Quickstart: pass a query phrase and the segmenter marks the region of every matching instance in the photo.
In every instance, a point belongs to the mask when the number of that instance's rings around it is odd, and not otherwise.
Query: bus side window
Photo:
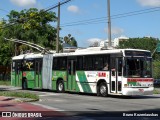
[[[67,59],[64,57],[65,58],[61,58],[60,61],[60,70],[66,70]]]
[[[57,66],[58,66],[57,62],[57,58],[53,58],[53,65],[52,69],[55,70],[57,70]]]
[[[118,76],[122,76],[122,59],[119,58],[118,61]]]
[[[35,68],[36,74],[40,74],[42,69],[42,60],[40,59],[36,59],[35,64]]]
[[[35,67],[34,65],[35,63],[34,59],[30,60],[24,60],[23,64],[22,67],[23,65],[23,70],[26,71],[33,71]]]
[[[58,58],[53,58],[53,65],[52,69],[55,70],[66,70],[67,60],[67,58],[65,57],[56,57]]]
[[[20,61],[15,64],[15,68],[17,75],[21,70],[21,62]]]
[[[15,61],[13,61],[12,64],[12,72],[15,72]]]
[[[111,72],[112,76],[115,76],[116,64],[116,59],[115,58],[111,58]]]
[[[76,70],[83,70],[83,56],[78,56],[77,59]]]
[[[103,66],[102,70],[110,70],[110,64],[109,55],[103,55]]]
[[[71,74],[71,61],[69,61],[67,67],[68,65],[68,72],[70,76]]]

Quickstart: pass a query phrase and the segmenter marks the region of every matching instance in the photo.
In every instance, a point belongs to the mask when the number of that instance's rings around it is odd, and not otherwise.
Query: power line
[[[70,26],[83,25],[94,24],[103,23],[107,23],[105,21],[109,18],[105,17],[98,17],[100,18],[96,18],[84,20],[74,22],[66,23],[62,24],[61,27]],[[113,15],[112,14],[111,19],[116,19],[126,17],[138,15],[143,14],[149,13],[153,12],[160,11],[160,7],[154,7],[156,8],[144,9],[146,10],[141,10],[130,12],[124,13]]]
[[[104,23],[104,21],[105,21],[109,18],[105,17],[101,17],[101,18],[90,19],[77,22],[68,23],[66,24],[62,24],[61,28],[62,27],[68,26],[81,25],[86,25],[91,24]],[[132,16],[142,14],[149,13],[153,12],[160,11],[160,8],[159,10],[145,11],[146,12],[136,13],[130,12],[130,15],[129,13],[127,14],[119,14],[111,16],[111,19],[115,19],[120,18]]]
[[[95,18],[78,21],[65,23],[63,23],[62,22],[61,27],[65,27],[69,26],[67,27],[71,26],[84,25],[95,24],[106,23],[106,20],[109,18],[105,17],[98,17],[100,18]],[[160,11],[160,7],[155,7],[153,8],[152,8],[141,10],[134,11],[130,12],[122,13],[114,15],[111,16],[111,19],[117,19],[126,17],[138,15],[142,14],[146,14],[148,13]],[[45,8],[43,13],[45,13],[49,11],[58,7],[58,3],[53,5],[49,8],[48,9],[48,6],[46,10]],[[73,0],[62,0],[60,4],[63,5]],[[15,25],[13,24],[9,25],[4,27],[5,28]],[[24,19],[26,20],[30,19],[28,18]],[[14,23],[17,24],[17,23],[18,22]],[[3,29],[2,26],[1,28]]]
[[[49,8],[47,7],[47,9],[44,9],[44,11],[42,12],[42,15],[51,10],[57,8],[59,3],[55,4],[50,7]],[[13,22],[13,24],[7,25],[6,26],[0,26],[1,29],[4,29],[9,27],[15,25],[19,23],[17,21],[22,19],[17,19],[15,22]],[[63,5],[73,0],[63,0],[60,2],[60,5]],[[25,21],[29,20],[31,18],[27,17],[22,20]],[[43,10],[43,9],[42,10]]]
[[[49,11],[58,7],[59,5],[59,3],[58,3],[54,5],[44,11],[45,12]],[[60,2],[60,6],[65,4],[73,0],[64,0]]]
[[[4,9],[0,9],[0,10],[8,13],[10,12]]]

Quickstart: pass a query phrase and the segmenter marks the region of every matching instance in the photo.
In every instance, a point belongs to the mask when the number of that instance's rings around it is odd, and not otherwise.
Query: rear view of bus
[[[123,59],[123,65],[122,69],[123,73],[122,84],[122,95],[149,95],[153,94],[153,86],[152,69],[152,59],[150,51],[140,50],[132,51],[134,50],[124,50],[123,53],[124,58]]]

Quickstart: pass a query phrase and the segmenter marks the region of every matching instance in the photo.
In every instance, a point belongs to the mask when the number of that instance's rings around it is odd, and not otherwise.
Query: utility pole
[[[58,14],[57,27],[57,33],[56,46],[56,51],[58,54],[59,50],[59,37],[60,23],[60,6],[65,4],[73,0],[66,0],[62,2],[60,2],[54,6],[50,8],[48,8],[48,9],[43,12],[45,12],[49,11],[58,7]]]
[[[58,4],[58,14],[57,27],[57,33],[56,46],[56,53],[59,53],[59,37],[60,23],[60,1]]]
[[[111,46],[111,24],[110,11],[110,0],[107,0],[108,12],[108,48],[112,47]]]

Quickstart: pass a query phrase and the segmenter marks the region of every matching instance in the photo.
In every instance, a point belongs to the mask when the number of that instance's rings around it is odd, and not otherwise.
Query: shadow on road
[[[74,116],[79,116],[88,118],[93,119],[99,119],[97,120],[101,119],[103,120],[104,119],[110,119],[115,120],[113,119],[124,120],[129,120],[127,119],[134,120],[159,120],[160,118],[160,108],[158,109],[151,109],[136,111],[115,111],[117,112],[113,111],[84,111],[70,112],[76,115]]]
[[[155,99],[159,99],[160,97],[160,95],[156,94],[157,95],[153,95],[139,96],[127,96],[113,95],[109,95],[106,97],[102,97],[105,99],[106,98],[110,98],[125,99],[151,99],[149,98]],[[20,88],[15,88],[11,86],[11,87],[8,86],[4,87],[6,86],[1,86],[0,89],[0,91],[12,91],[10,90],[19,91],[24,91],[24,90],[23,90]],[[87,93],[85,93],[69,92],[68,91],[64,93],[74,95],[87,96],[91,96],[96,97],[94,96],[98,97],[100,97],[95,94]],[[28,89],[29,90],[25,90],[26,91],[30,91],[33,92],[31,91],[43,92],[54,93],[58,93],[54,90],[42,89]]]
[[[127,96],[113,95],[109,95],[106,97],[102,97],[105,99],[106,98],[110,98],[125,99],[148,99],[153,98],[151,99],[155,98],[153,99],[159,99],[160,97],[160,95],[151,95],[137,96]],[[100,97],[96,95],[98,94],[84,93],[70,92],[69,93],[68,91],[64,93],[72,95],[89,96],[98,97]],[[41,90],[35,89],[37,90],[29,89],[32,91],[39,91],[44,92],[57,93],[56,91],[52,90],[47,90],[45,89]]]

